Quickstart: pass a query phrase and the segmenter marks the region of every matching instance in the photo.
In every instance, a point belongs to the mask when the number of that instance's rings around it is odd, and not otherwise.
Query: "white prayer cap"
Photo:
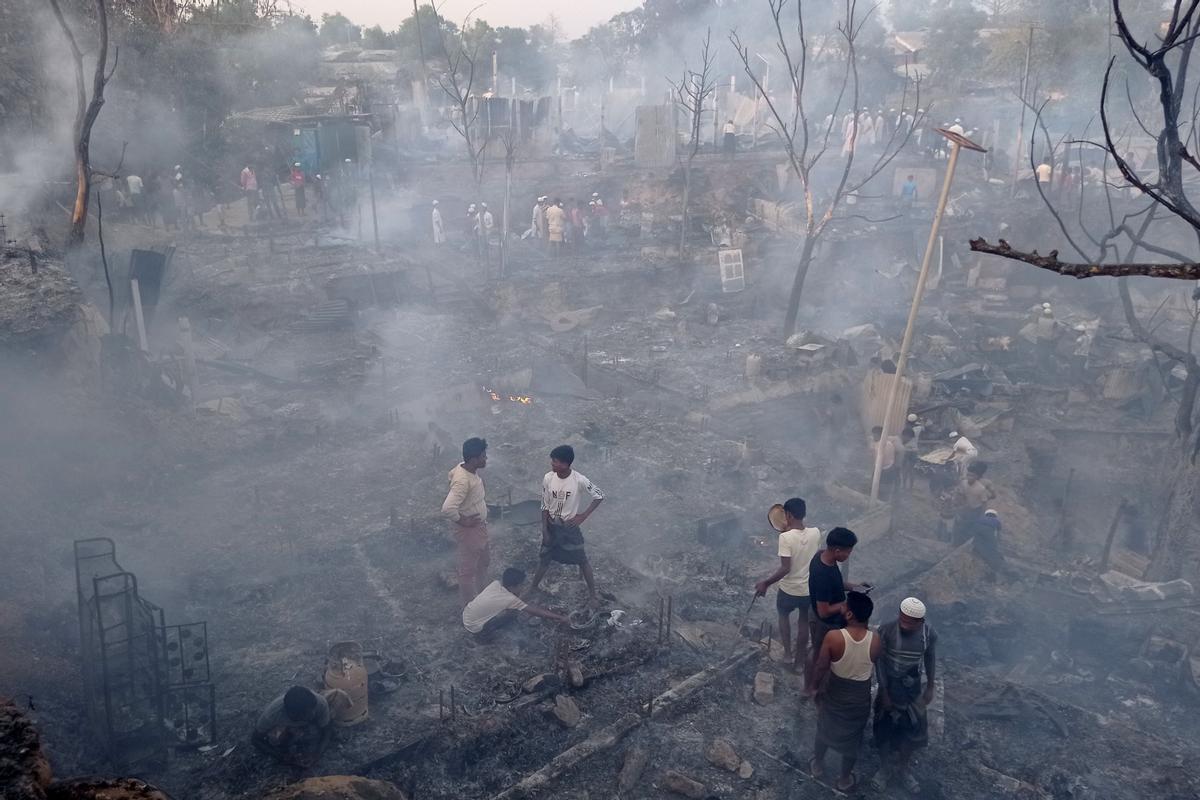
[[[301,166],[301,162],[294,162],[294,166],[296,167],[300,167]],[[178,170],[178,167],[177,168]]]
[[[488,206],[486,202],[484,202],[480,204],[482,208],[487,208]]]
[[[435,206],[439,205],[439,201],[435,199],[435,200],[432,201],[432,205]]]
[[[949,438],[954,439],[958,437],[959,433],[956,431],[952,431]]]
[[[926,607],[924,603],[915,597],[908,597],[903,600],[900,605],[900,610],[902,614],[914,619],[924,619],[926,615]]]
[[[593,198],[595,198],[599,197],[599,193],[597,192],[593,192],[592,195]]]
[[[181,165],[176,164],[174,168],[175,170],[179,170],[181,169]]]
[[[916,422],[918,419],[917,415],[914,412],[913,414],[909,414],[907,417],[907,421],[910,422]]]
[[[988,508],[990,509],[985,510],[984,515],[991,517],[998,517],[998,512],[994,509]]]
[[[1045,309],[1050,308],[1052,307],[1051,303],[1047,302],[1043,302],[1041,306]]]

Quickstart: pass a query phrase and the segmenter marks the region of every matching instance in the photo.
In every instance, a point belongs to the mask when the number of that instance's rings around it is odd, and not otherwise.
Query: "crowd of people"
[[[590,242],[602,241],[607,238],[609,227],[609,210],[598,192],[594,192],[586,205],[573,197],[567,201],[540,195],[534,203],[528,227],[519,234],[520,240],[531,240],[548,248],[550,254],[556,257],[566,251],[580,251]],[[490,260],[491,249],[498,245],[502,231],[498,230],[496,219],[486,202],[468,204],[463,220],[460,249],[474,252],[475,256],[485,261]],[[431,205],[431,241],[438,246],[446,244],[448,240],[446,223],[439,200],[434,199]]]
[[[874,610],[870,583],[846,584],[840,565],[849,560],[859,540],[854,532],[844,527],[834,527],[823,538],[820,529],[807,524],[807,503],[795,496],[782,504],[787,527],[778,536],[779,567],[754,585],[755,597],[764,596],[772,585],[777,586],[775,602],[781,646],[794,671],[804,674],[806,694],[817,702],[817,724],[810,771],[818,780],[825,777],[825,757],[831,749],[842,758],[835,787],[844,792],[855,788],[854,770],[868,723],[871,719],[875,743],[881,752],[882,768],[873,779],[874,788],[882,792],[893,781],[916,793],[921,788],[908,769],[913,752],[927,743],[927,708],[934,698],[936,632],[926,621],[926,606],[913,596],[902,601],[898,616],[872,632],[868,626]],[[872,701],[872,678],[878,687]]]

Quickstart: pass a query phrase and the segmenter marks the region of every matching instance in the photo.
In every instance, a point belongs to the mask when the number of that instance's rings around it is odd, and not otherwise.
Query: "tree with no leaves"
[[[887,167],[923,122],[916,113],[919,102],[919,82],[907,82],[898,114],[902,118],[913,118],[913,124],[897,125],[874,159],[859,159],[856,152],[857,125],[852,126],[851,147],[832,187],[817,185],[815,171],[828,154],[840,113],[858,113],[860,89],[856,43],[875,6],[865,14],[858,14],[857,0],[843,0],[843,14],[836,28],[844,68],[839,89],[825,109],[824,121],[814,115],[814,87],[810,81],[812,66],[803,1],[796,0],[795,36],[791,35],[791,25],[783,19],[789,0],[768,0],[776,36],[776,48],[783,60],[792,106],[790,111],[769,96],[752,66],[751,53],[735,31],[729,36],[748,77],[763,98],[773,130],[784,147],[790,171],[800,183],[804,208],[803,240],[790,293],[784,325],[784,337],[794,334],[805,280],[818,243],[845,198],[861,189]],[[910,84],[916,89],[910,111],[908,91]],[[867,166],[856,171],[854,166],[861,161]]]
[[[90,158],[90,142],[92,130],[104,102],[104,89],[115,71],[119,53],[115,52],[111,68],[108,67],[108,25],[106,0],[94,0],[98,41],[98,46],[90,100],[85,82],[84,55],[72,30],[61,9],[59,0],[49,0],[54,14],[68,42],[74,67],[77,96],[77,108],[74,129],[74,146],[77,187],[71,217],[71,224],[67,239],[68,249],[74,249],[81,245],[85,237],[92,173]]]
[[[1118,124],[1110,101],[1116,58],[1110,61],[1102,83],[1100,102],[1101,141],[1080,140],[1067,145],[1100,150],[1105,166],[1099,188],[1090,198],[1099,205],[1106,230],[1091,229],[1082,210],[1089,201],[1087,184],[1079,180],[1077,220],[1070,220],[1055,206],[1040,183],[1034,182],[1066,243],[1078,257],[1078,261],[1061,261],[1057,249],[1047,255],[1016,249],[1003,239],[993,244],[979,237],[969,243],[973,251],[992,254],[1074,278],[1116,277],[1124,318],[1134,337],[1148,346],[1165,373],[1182,365],[1185,376],[1176,398],[1180,404],[1174,419],[1178,445],[1174,458],[1165,458],[1165,511],[1147,575],[1160,579],[1200,576],[1200,364],[1194,346],[1200,318],[1200,288],[1183,287],[1191,306],[1191,324],[1181,341],[1168,341],[1138,317],[1127,283],[1129,276],[1142,276],[1183,281],[1200,281],[1200,212],[1192,197],[1200,162],[1192,151],[1200,149],[1200,107],[1196,93],[1185,91],[1193,48],[1200,33],[1200,0],[1175,0],[1165,29],[1149,31],[1153,45],[1138,40],[1122,12],[1121,0],[1112,1],[1117,36],[1135,67],[1129,83],[1141,72],[1147,94],[1155,98],[1153,113],[1133,103],[1135,85],[1127,84],[1128,122]],[[1134,132],[1154,139],[1156,159],[1139,169],[1130,153],[1128,140]],[[1132,210],[1120,217],[1113,189],[1136,192],[1145,202],[1131,201]],[[1196,240],[1196,247],[1174,245],[1168,237],[1180,229]],[[1114,165],[1120,177],[1110,177],[1109,165]],[[1149,253],[1150,260],[1138,261],[1139,252]]]
[[[477,37],[471,37],[468,32],[469,14],[456,33],[448,32],[447,27],[441,24],[439,9],[433,6],[437,35],[437,47],[442,63],[442,69],[433,79],[452,104],[453,112],[450,121],[455,131],[463,140],[472,170],[472,177],[478,187],[482,180],[487,137],[478,130],[479,114],[479,99],[476,95],[477,66],[480,43]]]
[[[682,261],[685,257],[689,218],[689,206],[693,163],[699,151],[702,140],[702,121],[705,103],[715,90],[715,80],[713,74],[714,55],[711,51],[711,30],[708,29],[701,46],[699,71],[690,69],[685,65],[683,75],[679,83],[672,85],[678,106],[686,115],[689,126],[689,142],[684,164],[684,186],[682,198],[682,227],[680,237],[679,256]]]

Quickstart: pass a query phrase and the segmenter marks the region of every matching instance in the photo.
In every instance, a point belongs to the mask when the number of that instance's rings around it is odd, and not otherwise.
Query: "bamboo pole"
[[[950,139],[952,146],[951,153],[924,255],[896,367],[890,388],[882,422],[883,431],[876,449],[870,496],[872,500],[878,500],[884,445],[894,432],[889,430],[889,423],[903,377],[911,347],[917,317],[928,277],[932,256],[947,203],[960,152],[964,142],[972,149],[983,151],[980,147],[962,137],[944,133]]]

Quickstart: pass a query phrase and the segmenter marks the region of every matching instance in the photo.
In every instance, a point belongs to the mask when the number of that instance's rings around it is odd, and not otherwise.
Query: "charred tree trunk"
[[[1200,576],[1200,465],[1195,457],[1196,436],[1177,450],[1177,458],[1167,460],[1169,498],[1162,528],[1156,535],[1161,538],[1155,548],[1146,577],[1152,580],[1170,580],[1182,577],[1195,582]]]
[[[811,234],[805,237],[796,269],[789,298],[783,333],[785,339],[795,333],[800,303],[807,274],[812,261],[815,249],[817,238]]]
[[[108,31],[106,0],[95,0],[96,20],[99,41],[91,97],[89,101],[84,75],[84,55],[59,5],[59,0],[50,0],[51,8],[68,42],[73,62],[76,87],[76,115],[74,131],[74,148],[77,188],[71,215],[71,222],[66,241],[68,250],[75,250],[84,242],[91,186],[90,139],[93,127],[105,101],[104,90],[116,67],[116,58],[111,69],[107,71]]]
[[[685,260],[687,249],[686,245],[688,232],[690,192],[692,177],[692,157],[689,157],[685,163],[684,170],[684,184],[682,198],[682,218],[679,248],[679,257],[681,263]]]

